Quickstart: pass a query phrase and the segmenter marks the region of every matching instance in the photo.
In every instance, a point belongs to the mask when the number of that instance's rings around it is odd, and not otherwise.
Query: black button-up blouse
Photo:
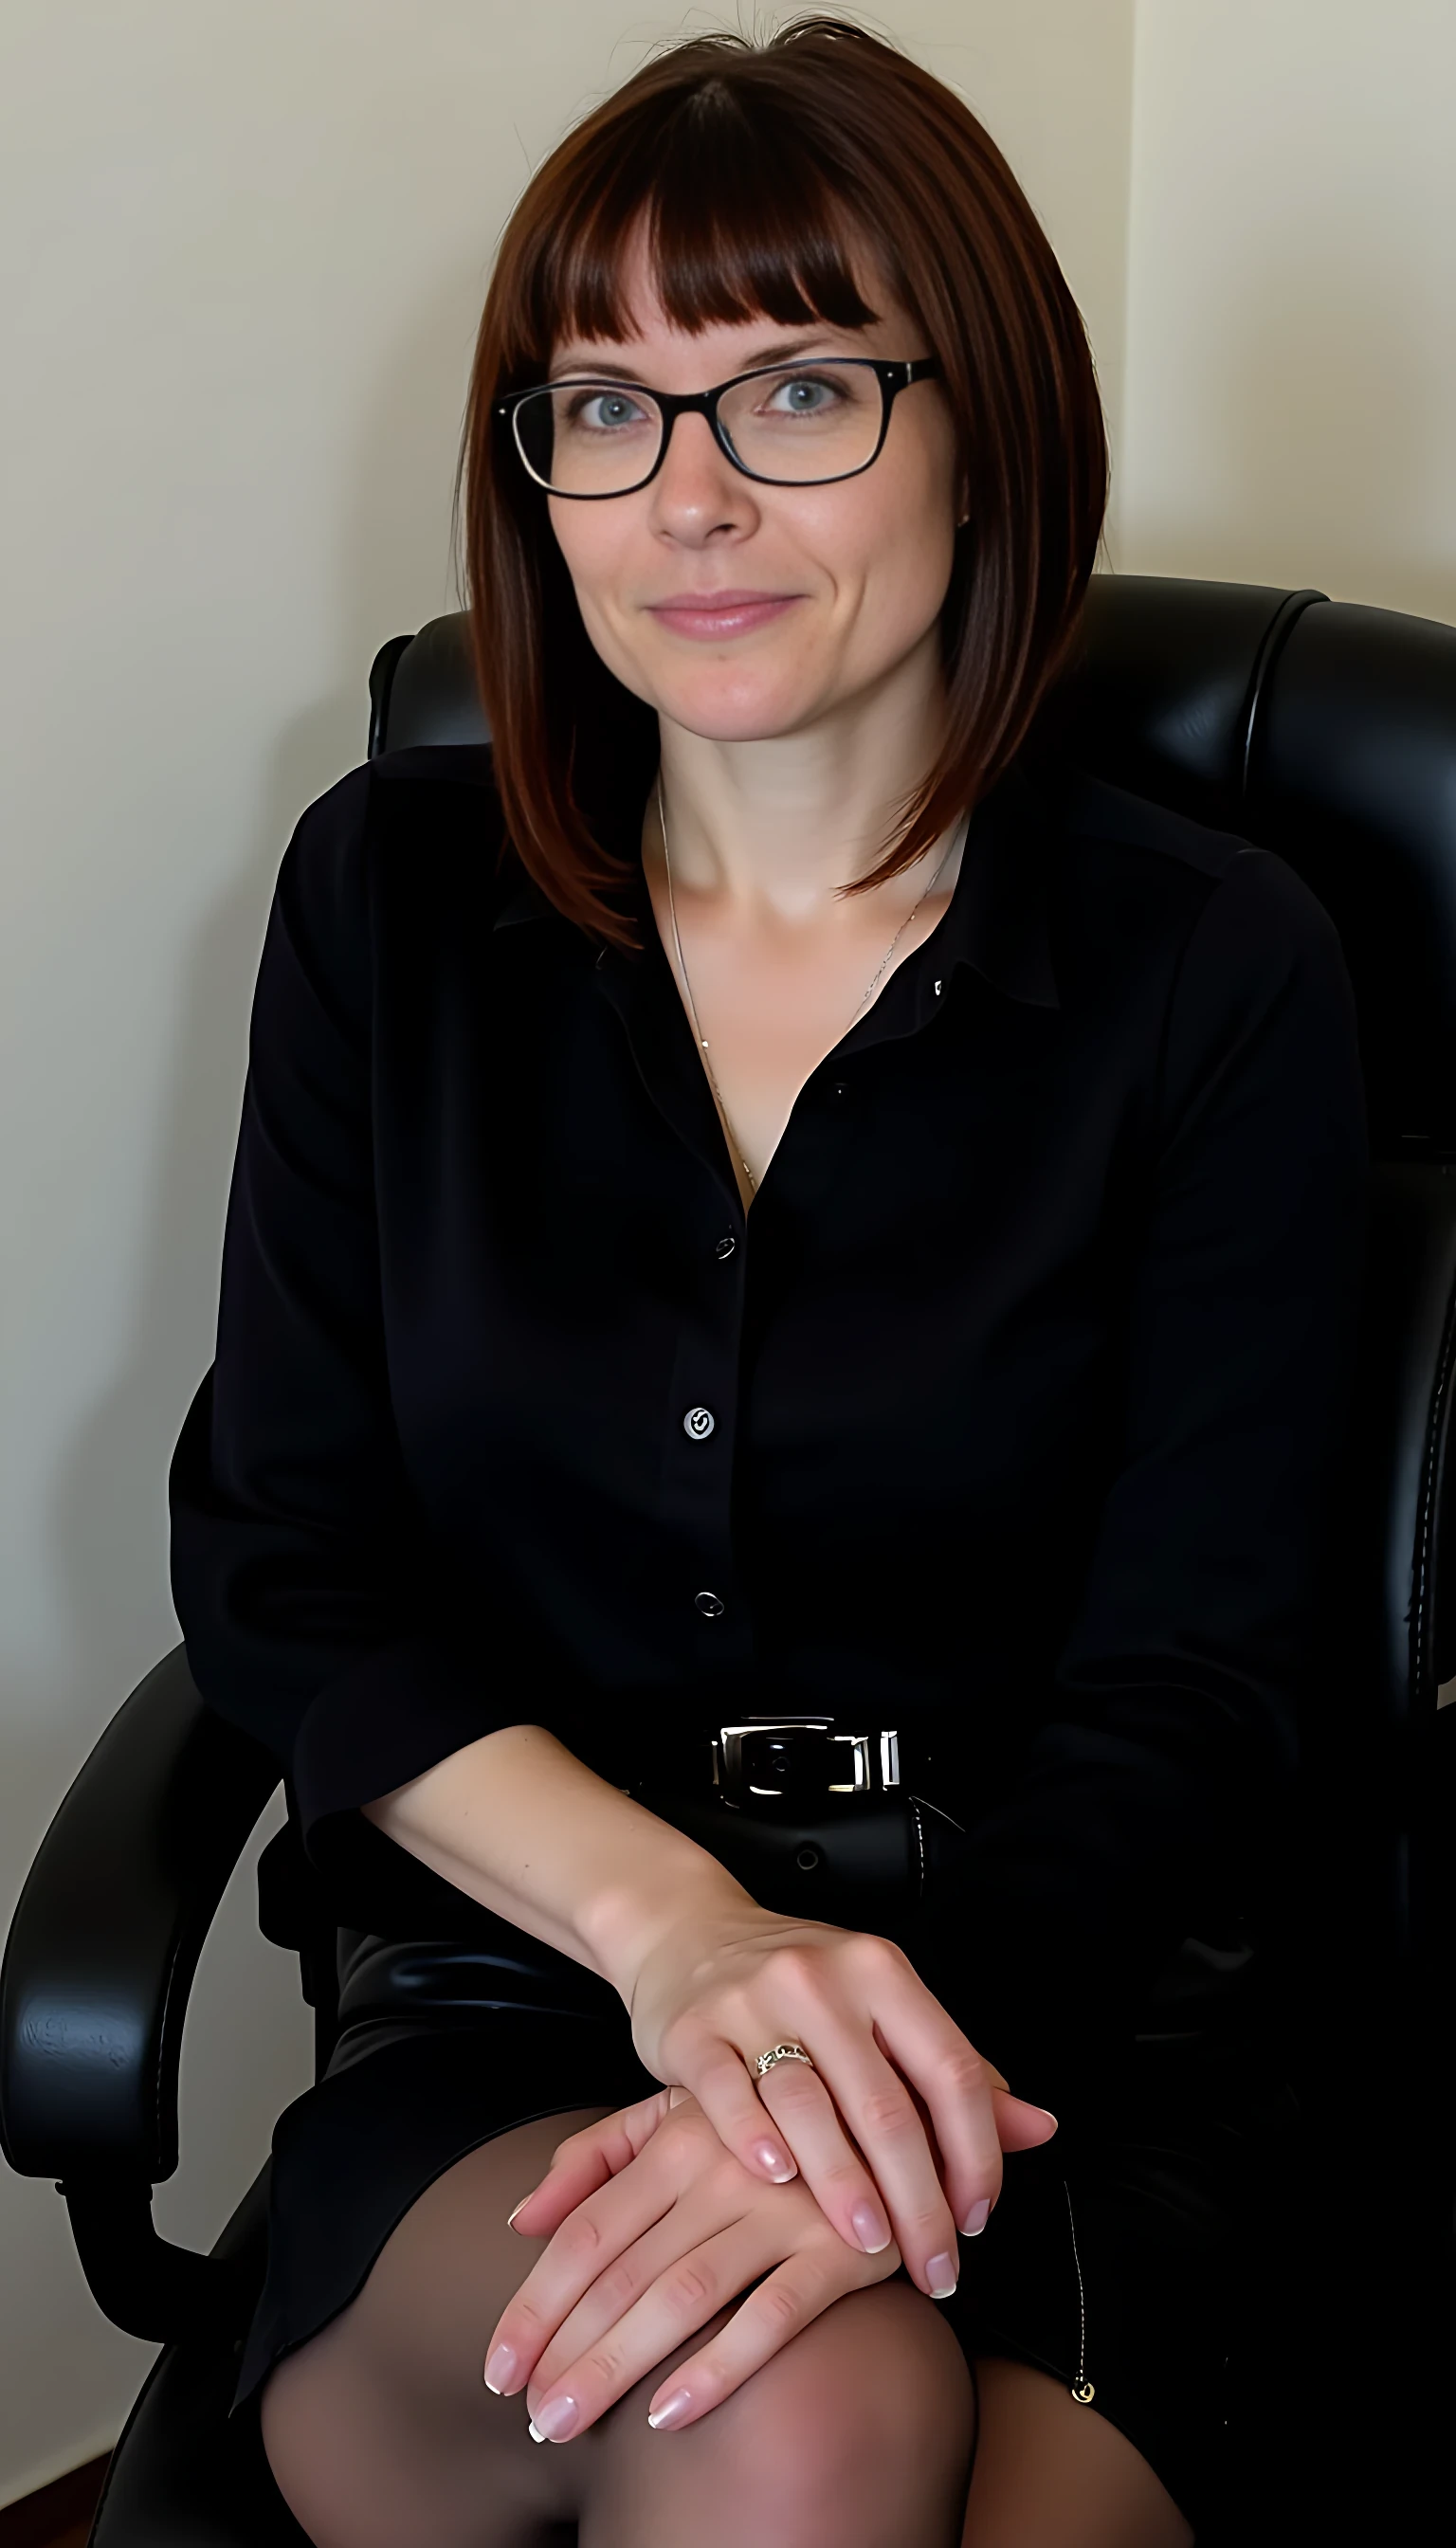
[[[1060,765],[1017,763],[975,810],[950,908],[806,1082],[746,1215],[702,1063],[646,897],[638,805],[621,813],[643,952],[609,950],[561,917],[505,854],[488,748],[408,749],[347,774],[305,813],[281,864],[261,959],[223,1258],[216,1360],[187,1413],[170,1472],[173,1596],[203,1698],[276,1753],[311,1860],[361,1926],[400,1850],[355,1810],[498,1726],[544,1723],[607,1775],[657,1713],[695,1723],[779,1707],[938,1725],[956,1759],[966,1874],[934,1923],[937,1987],[968,2035],[1033,2096],[1062,2074],[1071,2038],[1106,2046],[1224,1874],[1282,1845],[1332,1466],[1346,1423],[1365,1237],[1367,1141],[1352,994],[1333,923],[1286,862]]]

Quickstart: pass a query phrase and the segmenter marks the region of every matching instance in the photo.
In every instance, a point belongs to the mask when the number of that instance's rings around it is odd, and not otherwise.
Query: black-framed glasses
[[[649,484],[663,463],[673,426],[682,413],[702,413],[731,464],[751,479],[781,485],[818,485],[853,476],[871,466],[883,446],[893,401],[910,384],[940,374],[940,360],[932,356],[908,361],[838,357],[760,367],[698,394],[673,394],[586,374],[514,392],[495,404],[498,418],[510,420],[517,452],[531,477],[551,494],[590,501],[635,492]]]

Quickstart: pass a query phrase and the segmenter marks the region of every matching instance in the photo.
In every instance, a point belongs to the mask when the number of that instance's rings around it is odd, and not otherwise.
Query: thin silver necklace
[[[676,912],[662,786],[660,773],[657,781],[657,796],[675,945],[694,1030],[702,1054],[708,1054],[708,1041],[703,1038],[682,953]],[[865,991],[847,1024],[845,1034],[854,1025],[883,973],[899,940],[938,881],[963,832],[967,818],[962,818],[927,886],[895,934]],[[758,1183],[733,1128],[710,1062],[705,1059],[705,1068],[725,1126],[740,1156],[751,1190],[757,1192]]]

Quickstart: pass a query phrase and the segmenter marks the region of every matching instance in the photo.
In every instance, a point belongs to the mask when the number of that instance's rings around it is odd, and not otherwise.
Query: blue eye
[[[641,407],[626,391],[596,389],[578,393],[569,403],[564,420],[568,425],[592,432],[611,432],[644,418]]]

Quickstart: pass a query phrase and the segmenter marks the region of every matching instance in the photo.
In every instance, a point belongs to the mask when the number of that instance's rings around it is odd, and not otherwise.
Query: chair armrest
[[[17,1903],[0,1971],[0,2147],[12,2169],[61,2180],[84,2272],[104,2313],[129,2331],[158,2341],[237,2315],[241,2297],[225,2264],[159,2239],[150,2220],[151,2187],[175,2173],[178,2159],[178,2080],[185,2010],[201,1948],[225,1887],[281,1774],[271,1754],[204,1705],[179,1645],[137,1685],[102,1733],[52,1818]]]

